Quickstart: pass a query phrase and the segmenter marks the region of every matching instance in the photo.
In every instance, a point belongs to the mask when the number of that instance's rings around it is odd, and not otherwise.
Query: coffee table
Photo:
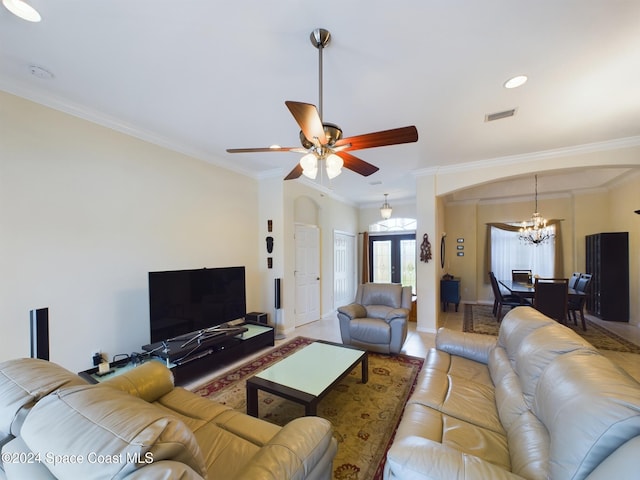
[[[362,383],[368,383],[368,359],[367,352],[350,346],[323,341],[316,341],[248,379],[246,383],[247,413],[258,418],[258,390],[262,390],[292,401],[302,404],[305,408],[305,416],[316,415],[318,403],[331,389],[335,385],[352,371],[359,362],[362,367]]]

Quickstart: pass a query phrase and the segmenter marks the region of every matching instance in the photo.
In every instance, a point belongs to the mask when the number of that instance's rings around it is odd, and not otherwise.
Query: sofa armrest
[[[640,450],[640,436],[636,436],[619,447],[606,458],[587,476],[587,480],[609,480],[613,479],[620,480],[627,480],[636,479],[640,470],[640,456],[637,454]]]
[[[327,462],[327,470],[331,471],[331,464],[337,450],[337,444],[333,437],[333,433],[330,421],[318,417],[301,417],[293,420],[285,425],[248,463],[238,474],[236,478],[245,479],[302,480],[318,467],[322,468],[321,462]]]
[[[391,310],[387,315],[385,319],[388,323],[395,319],[400,318],[404,318],[404,319],[408,318],[409,314],[409,310],[404,308],[398,308]]]
[[[364,306],[356,303],[353,303],[348,305],[339,307],[337,312],[346,315],[349,319],[360,318],[365,317],[367,312]]]
[[[436,335],[436,349],[444,351],[450,354],[470,359],[487,365],[490,352],[494,349],[497,344],[498,337],[490,335],[462,332],[452,330],[440,327]]]
[[[174,380],[173,373],[162,363],[158,361],[152,360],[144,363],[126,372],[99,383],[97,386],[115,388],[140,398],[151,403],[173,390],[174,386]]]
[[[420,480],[484,480],[488,479],[497,480],[523,480],[523,478],[487,461],[425,438],[416,436],[409,436],[395,442],[388,452],[385,467],[385,479]]]

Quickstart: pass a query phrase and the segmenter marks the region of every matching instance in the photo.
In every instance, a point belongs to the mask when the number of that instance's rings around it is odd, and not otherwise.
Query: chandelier
[[[387,199],[388,194],[384,194],[385,200],[383,204],[380,209],[380,211],[382,218],[386,220],[390,218],[392,213],[392,207],[388,204]]]
[[[554,237],[554,233],[547,226],[547,220],[541,216],[538,210],[537,174],[535,177],[535,211],[529,221],[523,221],[519,231],[519,239],[526,245],[538,245],[548,241]]]

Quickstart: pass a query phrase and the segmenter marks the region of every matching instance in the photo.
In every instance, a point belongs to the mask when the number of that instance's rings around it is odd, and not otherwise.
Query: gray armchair
[[[407,324],[412,298],[411,287],[404,287],[399,284],[368,283],[359,285],[354,303],[338,308],[338,316],[343,344],[353,346],[380,353],[399,353],[407,335]]]

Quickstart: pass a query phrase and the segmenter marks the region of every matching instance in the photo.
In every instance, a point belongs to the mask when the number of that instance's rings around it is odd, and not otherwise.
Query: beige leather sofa
[[[640,384],[602,355],[578,335],[530,307],[517,307],[509,312],[502,321],[498,337],[439,329],[436,339],[436,348],[429,352],[415,390],[408,402],[393,443],[388,453],[384,474],[384,479],[491,479],[614,480],[640,478]]]
[[[348,305],[339,307],[337,313],[343,344],[357,347],[380,353],[400,353],[407,336],[408,327],[407,323],[412,301],[411,287],[404,287],[399,284],[368,283],[359,285],[354,302]]]
[[[330,423],[318,417],[299,418],[282,427],[257,419],[174,386],[172,373],[161,362],[148,362],[130,371],[98,385],[89,385],[77,376],[52,363],[34,359],[21,359],[0,363],[0,444],[2,448],[1,479],[141,479],[329,479],[337,446]]]

